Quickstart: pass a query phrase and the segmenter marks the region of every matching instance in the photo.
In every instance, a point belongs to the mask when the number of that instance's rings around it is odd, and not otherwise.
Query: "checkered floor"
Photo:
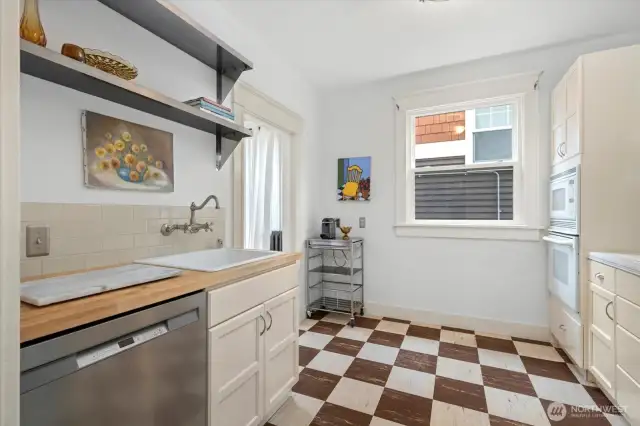
[[[354,328],[347,325],[348,316],[317,313],[313,320],[305,320],[300,329],[300,378],[293,390],[293,396],[267,423],[278,426],[367,426],[428,425],[441,426],[586,425],[623,425],[627,424],[599,389],[586,384],[563,351],[543,342],[489,335],[448,327],[426,326],[389,318],[378,319],[359,317]],[[554,402],[565,404],[567,416],[561,421],[551,421],[546,410]],[[571,407],[589,407],[589,410],[576,410]]]

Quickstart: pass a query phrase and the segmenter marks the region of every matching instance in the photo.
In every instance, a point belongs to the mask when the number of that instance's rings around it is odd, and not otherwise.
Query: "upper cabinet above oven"
[[[581,152],[581,146],[582,98],[582,61],[580,57],[566,73],[552,92],[551,108],[552,114],[552,145],[551,149],[552,159],[552,164],[556,164],[573,157]]]

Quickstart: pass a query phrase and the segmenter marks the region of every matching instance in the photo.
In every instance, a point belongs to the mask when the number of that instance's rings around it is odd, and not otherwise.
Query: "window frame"
[[[396,100],[396,235],[401,236],[529,240],[538,241],[541,237],[541,223],[543,202],[540,181],[540,144],[538,138],[538,96],[534,88],[537,75],[533,73],[434,89]],[[511,128],[516,140],[512,161],[498,161],[449,166],[428,167],[415,167],[415,118],[420,116],[500,105],[512,103],[515,109]],[[513,220],[415,220],[415,173],[428,172],[466,170],[493,168],[497,166],[514,166]]]

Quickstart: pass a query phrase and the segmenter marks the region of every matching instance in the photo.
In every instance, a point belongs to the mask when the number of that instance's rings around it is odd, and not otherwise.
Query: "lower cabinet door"
[[[606,388],[610,393],[614,393],[615,368],[614,343],[613,344],[615,326],[613,316],[615,311],[614,306],[614,301],[615,295],[603,288],[590,282],[591,293],[590,304],[590,315],[591,319],[590,330],[589,369],[596,378],[600,385]]]
[[[209,426],[254,426],[260,424],[264,416],[264,340],[263,335],[266,331],[267,322],[264,317],[264,306],[261,305],[232,318],[209,330]]]
[[[298,320],[299,316],[298,301],[299,288],[295,288],[266,302],[265,307],[267,322],[267,331],[265,335],[265,414],[270,415],[284,401],[292,387],[297,382],[299,374],[298,369]]]
[[[630,421],[632,426],[636,426],[640,424],[640,404],[637,403],[640,401],[640,383],[636,382],[627,372],[618,365],[616,368],[616,394],[617,404],[624,408],[626,416]]]

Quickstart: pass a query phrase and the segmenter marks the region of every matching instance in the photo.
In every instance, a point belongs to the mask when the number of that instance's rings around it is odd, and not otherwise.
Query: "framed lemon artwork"
[[[95,188],[121,190],[162,192],[174,192],[173,134],[165,131],[88,111],[82,111],[85,186]]]
[[[352,200],[359,201],[369,201],[371,196],[371,157],[355,157],[351,158],[342,158],[338,160],[338,171],[337,194],[337,200],[342,201]]]

